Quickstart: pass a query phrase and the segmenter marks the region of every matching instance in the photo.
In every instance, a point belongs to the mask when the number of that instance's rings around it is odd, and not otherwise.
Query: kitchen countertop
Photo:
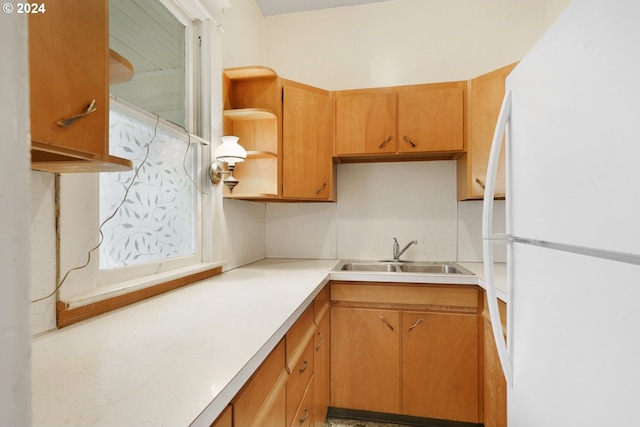
[[[346,275],[331,271],[340,260],[267,259],[56,331],[34,338],[32,344],[32,426],[209,426],[227,405],[317,294],[329,280],[350,280]],[[458,263],[478,276],[469,275],[459,279],[465,284],[484,286],[482,263]],[[428,280],[412,274],[410,282],[449,283],[444,276],[431,276]],[[353,280],[390,281],[387,275],[373,273],[364,279],[352,276]],[[506,273],[497,268],[496,277],[501,284]],[[506,298],[504,288],[499,297]]]

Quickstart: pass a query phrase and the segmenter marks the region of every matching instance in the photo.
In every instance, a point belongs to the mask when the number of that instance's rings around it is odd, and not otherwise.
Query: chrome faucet
[[[397,238],[394,237],[393,250],[393,260],[396,261],[400,261],[399,258],[411,245],[416,244],[417,246],[418,241],[414,240],[410,242],[409,242],[401,251],[398,243]]]

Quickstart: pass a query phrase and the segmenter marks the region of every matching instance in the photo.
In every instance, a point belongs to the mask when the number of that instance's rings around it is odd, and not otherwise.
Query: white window
[[[212,223],[202,219],[210,217],[212,195],[206,172],[210,163],[210,148],[207,144],[212,132],[210,112],[215,89],[210,84],[221,70],[215,70],[210,46],[221,44],[211,40],[217,33],[217,24],[197,0],[110,0],[110,48],[131,62],[135,73],[132,81],[111,86],[110,115],[110,154],[134,160],[134,171],[93,175],[63,175],[60,180],[61,232],[60,274],[74,270],[60,290],[60,299],[68,303],[71,308],[203,271],[222,264],[214,259]],[[84,262],[97,244],[85,268],[73,270]]]

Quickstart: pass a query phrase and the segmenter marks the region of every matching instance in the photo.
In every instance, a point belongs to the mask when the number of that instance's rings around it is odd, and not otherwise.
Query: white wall
[[[30,231],[29,140],[28,76],[27,37],[27,20],[25,16],[3,13],[0,17],[0,51],[4,57],[0,64],[0,140],[2,151],[0,163],[0,268],[2,275],[0,290],[0,426],[29,426],[31,421],[30,390],[30,288],[31,284],[30,263]]]
[[[266,65],[275,69],[281,76],[330,90],[399,85],[469,79],[518,60],[527,52],[549,25],[551,8],[546,1],[534,0],[402,0],[273,16],[265,18],[265,35]]]

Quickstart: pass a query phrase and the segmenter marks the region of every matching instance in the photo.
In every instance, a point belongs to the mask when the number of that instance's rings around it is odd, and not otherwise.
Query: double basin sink
[[[367,272],[392,273],[415,273],[426,274],[449,275],[473,275],[473,273],[453,262],[413,262],[391,261],[346,261],[337,266],[336,271]]]

